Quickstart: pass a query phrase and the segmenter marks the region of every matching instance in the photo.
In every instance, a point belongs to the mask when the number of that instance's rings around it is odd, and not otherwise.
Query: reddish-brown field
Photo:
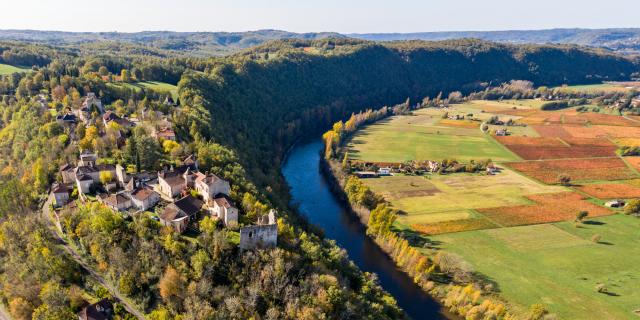
[[[533,127],[540,135],[542,137],[554,137],[563,138],[572,137],[564,128],[564,126],[558,125],[537,125]]]
[[[604,114],[596,113],[584,113],[573,116],[574,115],[565,115],[564,122],[565,124],[569,124],[573,122],[582,123],[588,123],[592,125],[598,125],[621,126],[636,127],[640,126],[640,123],[632,120],[627,119],[621,116]]]
[[[601,138],[608,137],[615,138],[638,137],[640,136],[640,127],[609,126],[601,125],[595,125],[590,127],[572,126],[564,126],[564,129],[572,136],[578,138]]]
[[[633,157],[624,157],[624,160],[630,165],[637,170],[640,170],[640,156],[635,156]]]
[[[613,183],[611,184],[593,184],[581,186],[577,187],[577,189],[597,198],[602,199],[629,198],[640,198],[640,188],[636,186],[628,185],[630,184],[619,183],[617,184]]]
[[[562,192],[564,193],[530,195],[528,198],[536,203],[533,205],[526,205],[481,209],[477,210],[487,217],[499,224],[505,226],[513,226],[546,223],[561,221],[571,220],[575,219],[577,213],[581,211],[588,211],[590,217],[601,216],[613,214],[610,210],[587,201],[579,194],[572,192]]]
[[[416,224],[410,225],[415,230],[430,235],[449,233],[456,232],[478,230],[496,228],[499,226],[486,219],[469,219],[449,221],[445,221],[427,224]]]
[[[620,158],[595,158],[591,159],[567,159],[536,161],[532,161],[505,163],[505,165],[545,183],[552,184],[557,183],[559,175],[567,175],[574,181],[605,180],[623,180],[637,178],[637,174],[630,169]]]
[[[566,138],[562,140],[558,138],[544,137],[522,137],[509,136],[505,137],[496,137],[497,140],[503,144],[509,149],[525,160],[535,160],[552,159],[575,158],[608,157],[615,157],[617,146],[605,139]]]

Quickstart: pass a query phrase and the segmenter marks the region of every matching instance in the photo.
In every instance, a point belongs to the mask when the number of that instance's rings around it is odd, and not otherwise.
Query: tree
[[[624,213],[628,215],[632,214],[636,215],[640,214],[640,199],[636,199],[629,201],[628,204],[627,204],[624,209]]]
[[[158,161],[161,157],[160,147],[158,141],[154,138],[147,135],[135,137],[136,142],[137,154],[139,160],[139,164],[140,168],[147,170],[153,169],[158,165]]]
[[[121,81],[126,82],[131,82],[131,75],[129,70],[127,69],[122,69],[121,72]]]
[[[570,186],[571,184],[571,177],[570,177],[567,175],[562,174],[558,176],[558,181],[561,185],[566,186]]]
[[[98,70],[98,74],[101,76],[107,76],[109,74],[109,70],[104,66],[101,66]]]
[[[588,211],[581,211],[577,213],[576,217],[576,221],[579,222],[583,222],[583,221],[588,215],[589,214]]]
[[[132,71],[133,76],[136,80],[137,81],[142,81],[143,75],[139,68],[133,68]]]
[[[167,303],[171,298],[181,296],[183,292],[184,288],[184,281],[178,272],[171,266],[167,266],[164,274],[159,282],[160,295]]]
[[[101,171],[99,175],[99,179],[102,184],[105,185],[112,182],[114,177],[113,176],[112,172],[108,171]]]

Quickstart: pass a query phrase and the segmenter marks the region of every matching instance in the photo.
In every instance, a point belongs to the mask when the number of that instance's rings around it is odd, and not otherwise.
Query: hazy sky
[[[183,0],[179,1],[159,0],[0,0],[0,7],[3,12],[0,22],[0,29],[29,29],[75,31],[113,31],[130,32],[148,30],[198,31],[242,31],[262,29],[278,29],[298,32],[321,31],[334,31],[344,33],[474,30],[535,29],[566,27],[598,28],[611,27],[640,27],[640,0],[538,0],[534,1],[502,0],[278,0]]]

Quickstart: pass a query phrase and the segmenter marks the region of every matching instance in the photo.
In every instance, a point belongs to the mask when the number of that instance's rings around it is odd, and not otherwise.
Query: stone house
[[[110,208],[115,211],[125,211],[131,207],[132,207],[132,202],[130,198],[121,193],[116,194],[112,194],[103,198],[104,197],[99,197],[103,203]]]
[[[171,227],[177,232],[181,233],[185,231],[191,218],[195,216],[199,212],[202,207],[203,203],[202,201],[189,195],[180,199],[173,203],[169,204],[159,216],[160,224]]]
[[[169,198],[173,198],[179,195],[188,187],[192,186],[195,179],[194,174],[193,175],[189,166],[182,166],[175,169],[171,169],[168,171],[162,171],[158,173],[158,184],[159,192],[165,196]]]
[[[111,111],[107,111],[102,117],[105,126],[106,128],[109,124],[109,123],[113,122],[117,123],[120,127],[127,128],[133,127],[134,125],[132,122],[126,119],[120,117],[113,112]]]
[[[257,248],[274,248],[277,244],[277,238],[278,230],[275,210],[271,210],[268,215],[261,217],[258,221],[258,225],[244,227],[240,229],[240,244],[239,246],[241,250],[249,250]]]
[[[158,203],[160,199],[160,195],[156,192],[148,188],[142,188],[134,190],[130,193],[130,197],[133,205],[139,210],[146,210],[154,206]]]
[[[238,209],[234,205],[232,200],[227,195],[222,193],[218,193],[211,201],[210,209],[213,215],[217,217],[227,226],[232,226],[237,225],[238,221]]]
[[[65,205],[69,202],[71,190],[73,189],[69,188],[66,184],[59,184],[52,189],[52,193],[54,198],[55,203],[53,204],[57,207],[61,207]]]
[[[76,181],[75,168],[69,164],[64,164],[66,165],[61,166],[59,171],[62,177],[63,184],[64,183],[73,183]]]
[[[87,175],[82,174],[80,175],[76,175],[76,181],[77,187],[80,193],[89,193],[94,182],[93,178],[92,177]]]
[[[230,186],[229,182],[225,180],[220,178],[214,174],[205,174],[198,172],[195,175],[195,180],[194,182],[196,191],[202,196],[206,203],[213,199],[215,195],[219,194],[230,195]]]
[[[93,166],[95,165],[97,160],[97,156],[95,153],[88,150],[85,150],[81,152],[80,156],[80,160],[78,164],[78,166]]]

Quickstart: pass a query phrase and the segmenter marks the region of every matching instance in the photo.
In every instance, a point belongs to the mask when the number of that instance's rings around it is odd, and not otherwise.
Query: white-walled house
[[[133,191],[130,195],[132,203],[138,210],[146,210],[154,206],[158,203],[160,199],[160,195],[154,191],[148,188],[142,188]]]
[[[203,196],[204,202],[208,202],[214,198],[218,194],[230,195],[230,186],[229,182],[225,180],[220,178],[214,174],[204,174],[197,172],[195,180],[195,188],[198,193]]]
[[[238,210],[233,204],[232,200],[225,194],[219,193],[214,198],[211,202],[212,204],[211,209],[213,214],[217,217],[224,222],[225,226],[237,225],[238,221]]]

